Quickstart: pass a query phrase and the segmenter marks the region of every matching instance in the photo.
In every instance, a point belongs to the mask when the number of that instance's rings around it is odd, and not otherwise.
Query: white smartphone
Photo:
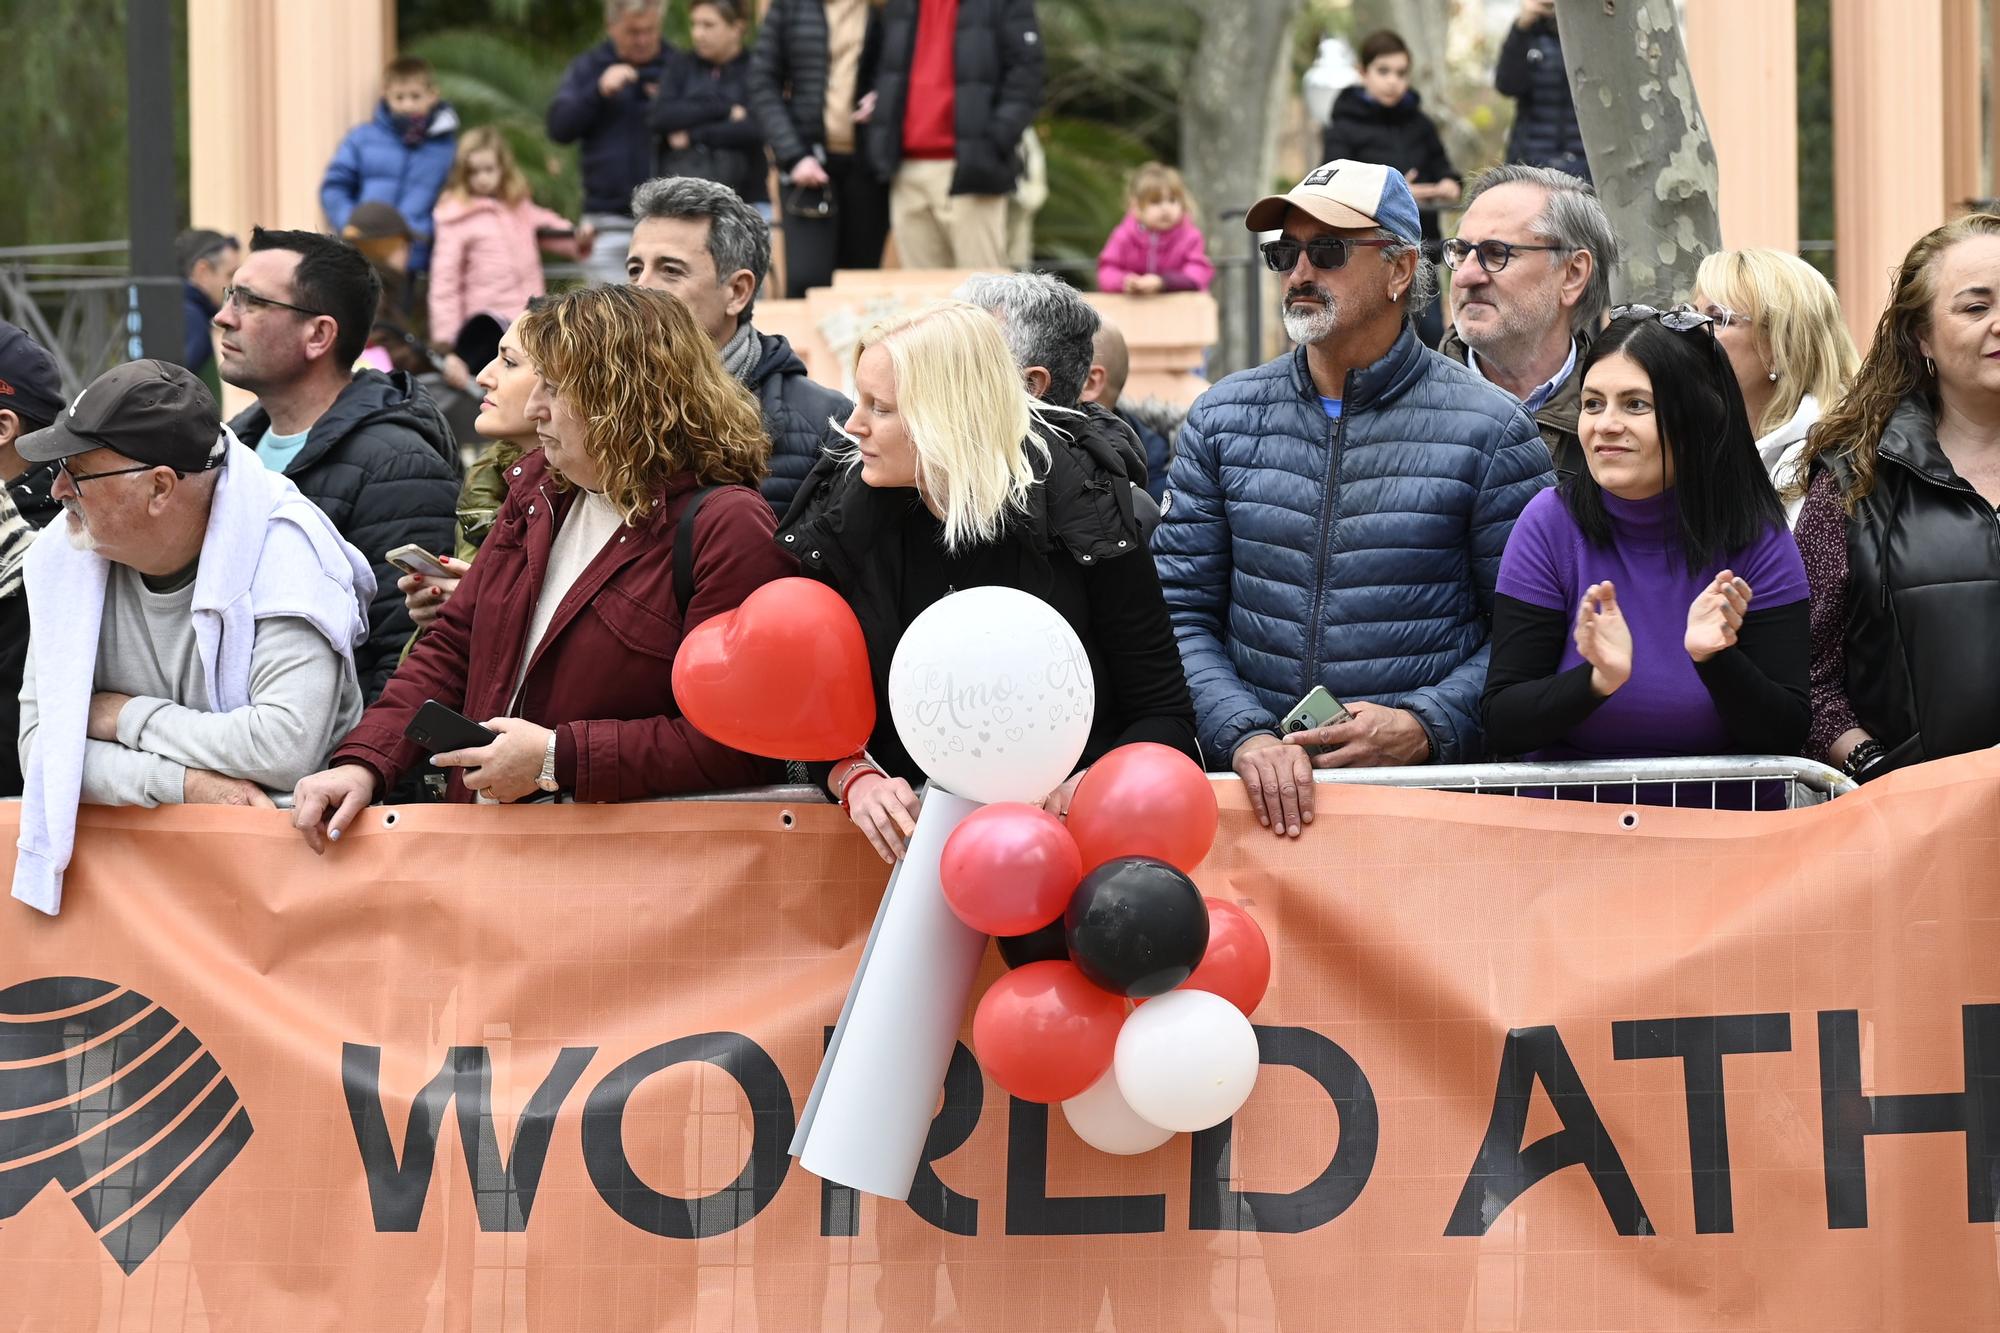
[[[442,564],[441,560],[420,545],[412,543],[390,550],[385,557],[387,562],[406,573],[427,577],[450,580],[460,576]]]

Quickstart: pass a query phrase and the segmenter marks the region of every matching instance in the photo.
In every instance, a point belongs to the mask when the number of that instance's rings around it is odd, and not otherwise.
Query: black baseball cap
[[[95,379],[48,427],[20,438],[16,446],[23,459],[32,462],[53,462],[100,448],[112,449],[138,463],[170,467],[184,473],[200,472],[221,463],[221,424],[217,405],[204,383],[183,367],[150,359],[123,363]]]
[[[0,409],[11,410],[26,420],[37,425],[54,421],[65,409],[59,369],[53,357],[44,347],[16,325],[0,319]]]

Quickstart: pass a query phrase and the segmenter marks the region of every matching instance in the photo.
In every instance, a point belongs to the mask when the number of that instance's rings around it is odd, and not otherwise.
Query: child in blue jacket
[[[372,119],[350,131],[330,161],[321,186],[321,202],[332,231],[339,233],[357,203],[377,200],[395,207],[414,232],[410,269],[415,274],[428,269],[432,235],[432,210],[454,162],[459,121],[454,108],[440,100],[429,62],[408,56],[390,63],[385,70],[383,96]]]

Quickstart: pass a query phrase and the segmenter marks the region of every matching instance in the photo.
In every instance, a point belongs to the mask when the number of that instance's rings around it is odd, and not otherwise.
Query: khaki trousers
[[[901,266],[912,269],[1007,269],[1007,196],[954,196],[949,193],[955,164],[948,160],[909,160],[901,164],[893,181],[890,196],[891,226]]]

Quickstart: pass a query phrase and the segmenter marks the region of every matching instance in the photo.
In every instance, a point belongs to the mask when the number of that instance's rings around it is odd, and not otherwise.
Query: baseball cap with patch
[[[52,462],[101,448],[113,450],[138,463],[170,467],[184,473],[199,472],[220,464],[222,433],[219,411],[206,386],[187,369],[157,360],[139,360],[113,367],[87,386],[51,426],[22,437],[16,446],[23,459],[32,462]]]
[[[1262,198],[1246,213],[1246,228],[1259,232],[1280,229],[1286,209],[1293,206],[1328,225],[1341,228],[1384,228],[1411,244],[1420,244],[1422,235],[1417,206],[1404,175],[1385,165],[1341,159],[1328,162],[1314,169],[1289,193]]]
[[[0,319],[0,409],[11,410],[24,419],[37,425],[52,421],[63,412],[65,406],[58,367],[53,357],[43,346],[14,324]]]

